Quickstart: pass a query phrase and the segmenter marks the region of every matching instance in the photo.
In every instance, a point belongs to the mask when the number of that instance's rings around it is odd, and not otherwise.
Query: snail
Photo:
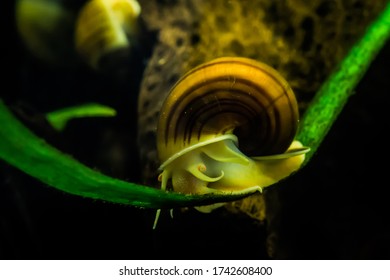
[[[298,127],[299,119],[298,105],[294,93],[286,81],[276,70],[265,64],[248,58],[236,57],[222,57],[203,64],[189,71],[174,85],[161,109],[157,129],[157,151],[161,163],[159,179],[163,190],[171,188],[176,192],[188,194],[248,194],[256,192],[279,181],[298,169],[303,162],[306,153],[310,150],[294,139]],[[215,206],[201,206],[195,208],[207,213]]]
[[[97,69],[102,68],[103,59],[106,55],[114,53],[120,57],[117,60],[125,62],[131,54],[132,48],[134,47],[135,39],[138,30],[137,21],[141,11],[139,3],[135,0],[91,0],[84,5],[79,14],[76,21],[75,34],[75,40],[76,50],[92,68]],[[110,63],[111,59],[106,59],[106,63]]]
[[[75,13],[71,8],[66,6],[63,1],[57,0],[17,0],[15,3],[15,17],[18,34],[25,47],[32,55],[48,65],[57,66],[66,66],[73,65],[77,57],[73,47],[73,37]]]

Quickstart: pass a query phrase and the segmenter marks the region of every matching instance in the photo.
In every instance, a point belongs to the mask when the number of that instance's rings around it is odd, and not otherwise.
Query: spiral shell
[[[109,53],[120,53],[121,57],[128,57],[134,44],[136,35],[138,30],[137,20],[141,10],[139,3],[135,0],[90,0],[80,11],[76,24],[75,39],[76,49],[81,56],[86,60],[89,65],[95,69],[99,69],[101,66],[102,58]]]
[[[294,139],[298,127],[299,115],[296,98],[291,88],[276,70],[264,64],[247,58],[233,57],[226,57],[213,60],[197,67],[189,72],[176,83],[162,107],[157,129],[157,145],[159,157],[162,163],[160,167],[163,190],[167,187],[168,182],[171,178],[173,191],[201,194],[214,192],[225,193],[261,191],[263,187],[273,184],[299,168],[308,149]]]

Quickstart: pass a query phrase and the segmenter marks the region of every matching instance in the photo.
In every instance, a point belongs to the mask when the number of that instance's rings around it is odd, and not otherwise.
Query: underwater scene
[[[388,127],[390,44],[390,2],[386,0],[367,1],[357,0],[274,1],[270,0],[14,0],[2,11],[9,34],[5,56],[7,86],[0,92],[0,259],[363,259],[390,259],[390,214],[386,179],[389,172]]]

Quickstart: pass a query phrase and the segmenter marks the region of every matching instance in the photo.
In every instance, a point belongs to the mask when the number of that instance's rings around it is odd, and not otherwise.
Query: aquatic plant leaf
[[[68,122],[69,121],[76,118],[97,117],[112,117],[116,116],[116,112],[113,108],[99,104],[93,103],[85,104],[69,107],[57,110],[46,114],[46,117],[49,122],[56,130],[61,131],[65,128]]]
[[[300,127],[297,137],[304,145],[312,148],[306,155],[304,164],[306,164],[317,150],[329,130],[344,106],[347,102],[355,87],[362,78],[379,51],[390,37],[390,2],[371,25],[367,28],[365,33],[362,37],[351,49],[336,69],[324,83],[316,94],[301,120]]]
[[[0,98],[0,158],[12,165],[50,186],[71,194],[117,203],[125,204],[142,207],[154,208],[175,207],[187,205],[200,205],[214,203],[229,200],[234,200],[243,197],[243,195],[227,196],[210,195],[198,196],[193,196],[166,192],[153,188],[119,180],[105,175],[94,170],[82,164],[70,156],[65,154],[48,144],[42,139],[36,136],[29,130],[18,120],[13,115]]]

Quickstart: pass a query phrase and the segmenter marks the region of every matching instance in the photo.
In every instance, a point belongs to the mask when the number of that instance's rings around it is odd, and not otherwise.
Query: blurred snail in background
[[[135,39],[137,35],[138,29],[137,21],[141,11],[139,3],[135,0],[89,0],[81,10],[76,21],[75,40],[76,50],[92,68],[99,69],[103,67],[102,64],[114,64],[128,61],[135,43]],[[118,56],[114,60],[111,55]],[[104,65],[105,70],[110,67]],[[107,58],[107,54],[112,57]]]
[[[15,10],[16,25],[20,38],[28,50],[37,58],[49,64],[59,66],[69,65],[76,60],[76,53],[74,52],[73,39],[75,12],[64,6],[64,1],[56,0],[17,0]]]
[[[174,86],[162,107],[157,128],[157,146],[159,158],[161,162],[159,179],[163,190],[171,188],[176,192],[191,194],[224,194],[253,193],[273,184],[289,175],[300,167],[309,148],[303,147],[301,143],[294,140],[299,121],[297,101],[291,88],[276,70],[264,64],[248,58],[232,57],[225,57],[210,61],[195,68],[183,76]],[[196,209],[208,213],[215,206],[201,206]]]

